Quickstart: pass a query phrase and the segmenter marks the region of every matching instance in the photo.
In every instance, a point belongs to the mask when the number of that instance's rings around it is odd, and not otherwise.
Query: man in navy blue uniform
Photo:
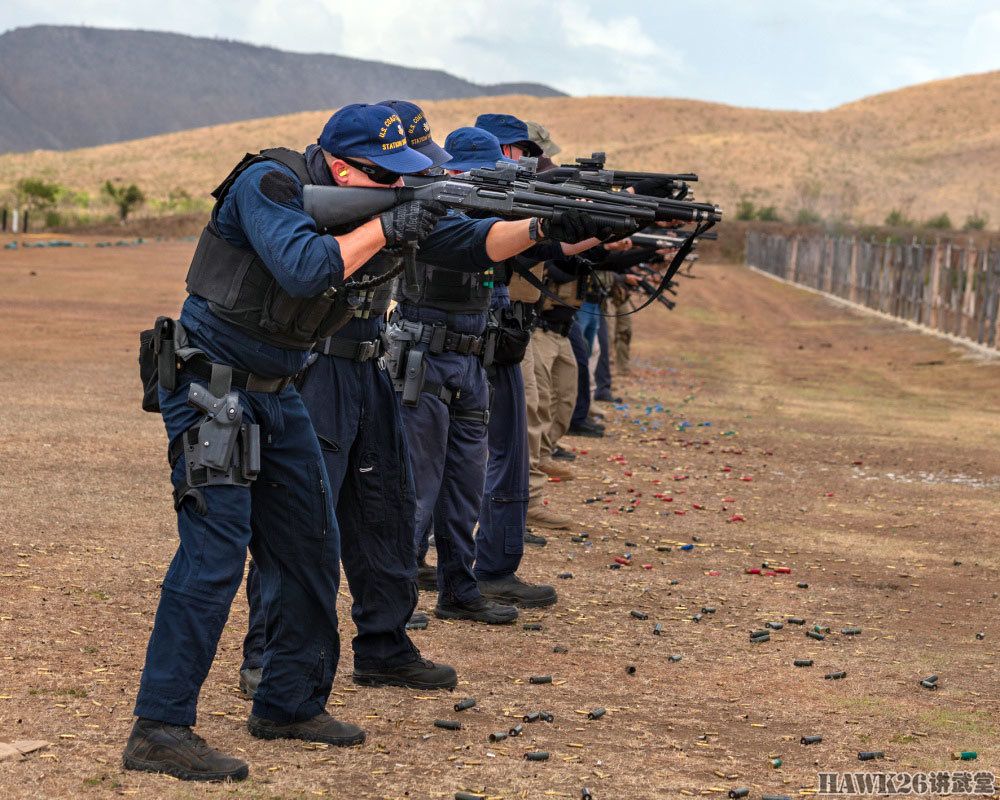
[[[396,290],[398,310],[389,327],[391,368],[398,377],[396,387],[402,398],[404,429],[413,467],[416,488],[418,557],[423,563],[432,529],[437,553],[437,617],[500,624],[512,623],[518,615],[514,604],[548,605],[556,601],[553,588],[527,584],[513,576],[523,551],[523,521],[519,509],[517,470],[509,484],[517,536],[490,521],[478,542],[472,534],[482,511],[489,446],[487,432],[490,421],[490,388],[485,367],[491,364],[491,349],[486,331],[498,263],[532,249],[532,261],[591,247],[603,226],[579,211],[559,213],[552,219],[500,223],[524,235],[521,248],[491,254],[491,262],[472,262],[479,272],[461,275],[435,267],[422,259],[401,274]],[[444,147],[456,158],[444,166],[451,172],[491,165],[502,158],[497,139],[486,131],[461,129],[450,135]],[[507,407],[508,419],[517,427],[505,433],[519,442],[525,428],[516,410]],[[519,462],[525,450],[515,445],[510,455]],[[512,388],[507,386],[505,402],[509,406]],[[526,141],[527,129],[521,121],[520,129]],[[498,497],[504,489],[494,482]],[[493,503],[488,504],[487,514],[493,514]]]
[[[388,281],[354,297],[352,318],[338,331],[316,344],[314,358],[298,386],[320,442],[341,536],[341,557],[353,600],[352,615],[358,632],[353,641],[355,683],[374,686],[395,685],[424,690],[454,688],[458,681],[454,668],[422,658],[405,628],[416,604],[413,484],[403,438],[399,406],[389,375],[380,367],[386,314],[393,289]],[[443,264],[467,262],[482,245],[483,225],[449,216],[424,243],[421,256]],[[252,561],[246,585],[251,614],[240,675],[240,688],[251,697],[260,681],[264,644],[264,618],[257,572]],[[451,159],[448,153],[434,142],[423,110],[408,101],[380,101],[399,115],[410,147],[430,159],[429,168],[437,168]],[[347,184],[350,174],[345,168],[333,174],[316,155],[320,148],[312,144],[306,151],[307,161],[316,166],[313,183],[324,185]],[[388,262],[391,257],[382,253],[374,258]]]
[[[335,332],[350,312],[344,282],[383,249],[426,237],[445,211],[435,203],[404,203],[349,231],[328,236],[303,210],[302,189],[326,169],[356,185],[385,186],[429,166],[431,160],[409,148],[399,115],[385,106],[353,105],[334,113],[309,156],[278,148],[244,158],[214,194],[218,200],[196,250],[187,279],[188,294],[178,323],[160,317],[150,347],[158,359],[159,405],[167,429],[180,543],[164,580],[135,708],[137,719],[123,755],[125,768],[166,773],[188,780],[243,779],[248,765],[214,750],[192,730],[200,688],[211,665],[234,596],[242,580],[248,546],[259,573],[265,632],[262,679],[255,695],[247,729],[259,739],[294,738],[337,745],[360,744],[366,735],[359,727],[333,719],[324,711],[340,650],[335,607],[339,577],[340,542],[327,473],[319,443],[300,396],[290,381],[304,366],[311,346]]]

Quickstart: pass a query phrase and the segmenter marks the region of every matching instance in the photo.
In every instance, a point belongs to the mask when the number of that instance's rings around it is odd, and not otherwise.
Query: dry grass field
[[[479,112],[507,111],[548,125],[567,160],[599,148],[608,152],[610,167],[665,171],[695,171],[702,176],[697,197],[723,204],[731,214],[740,197],[750,197],[759,205],[774,205],[786,219],[794,218],[800,207],[812,207],[824,217],[879,225],[893,207],[920,221],[946,211],[958,226],[973,212],[986,213],[994,229],[1000,220],[1000,71],[928,83],[870,97],[824,112],[770,111],[688,100],[606,97],[540,99],[525,97],[488,98],[427,102],[425,107],[439,141],[454,127],[472,124]],[[70,152],[41,151],[0,156],[0,195],[21,176],[42,176],[97,198],[100,185],[109,178],[138,183],[154,201],[182,189],[193,197],[206,197],[243,153],[274,145],[303,146],[315,140],[330,111],[320,111],[234,123]]]
[[[451,798],[461,789],[499,799],[578,798],[585,784],[598,800],[723,796],[734,786],[793,796],[816,787],[817,771],[1000,770],[999,600],[1000,364],[978,360],[942,341],[843,311],[816,297],[734,266],[699,265],[673,314],[654,306],[638,318],[635,375],[619,384],[623,406],[607,406],[609,437],[576,440],[578,481],[550,485],[550,502],[575,516],[577,527],[526,553],[523,575],[559,585],[560,603],[503,630],[433,620],[416,638],[425,655],[456,664],[462,681],[454,695],[353,687],[347,657],[335,684],[331,711],[368,728],[368,743],[349,751],[253,740],[243,727],[249,707],[235,689],[246,610],[238,598],[200,702],[199,730],[211,741],[246,757],[252,777],[239,786],[197,785],[121,771],[120,758],[161,578],[175,546],[174,523],[159,419],[140,411],[135,359],[136,333],[156,316],[178,308],[191,242],[162,242],[135,247],[0,251],[0,721],[0,739],[45,739],[51,746],[18,761],[0,761],[0,796],[11,798]],[[491,746],[486,737],[538,709],[552,712],[555,721],[525,724],[525,735]],[[810,639],[788,616],[832,630],[823,641]],[[785,622],[764,645],[747,641],[766,622]],[[465,695],[478,698],[476,709],[456,714],[451,706]],[[352,634],[346,595],[340,602],[345,646]],[[435,729],[438,718],[461,719],[460,732]],[[525,751],[549,750],[547,763],[525,762]],[[858,762],[861,750],[884,750],[883,761]],[[746,574],[766,562],[791,574]],[[936,692],[917,685],[931,672],[941,676]],[[979,751],[975,762],[952,761],[958,750]],[[551,685],[529,685],[529,675],[552,674]],[[590,722],[584,712],[600,705],[605,718]],[[815,659],[811,669],[792,666],[798,658]],[[807,735],[823,736],[821,744],[801,746]],[[541,622],[542,631],[523,630],[521,622]],[[630,566],[608,569],[627,552]]]

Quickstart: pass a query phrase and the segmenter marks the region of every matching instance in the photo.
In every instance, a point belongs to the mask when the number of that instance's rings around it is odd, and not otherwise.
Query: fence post
[[[851,252],[849,270],[849,299],[852,303],[857,301],[857,272],[858,244],[856,236],[852,236],[851,243]]]
[[[834,261],[834,241],[832,236],[828,236],[825,241],[824,245],[825,249],[825,253],[826,271],[824,277],[823,290],[828,293],[832,293],[833,275],[835,266]]]
[[[932,266],[930,290],[930,302],[929,327],[936,329],[938,321],[939,291],[941,263],[941,248],[939,239],[935,239],[934,248],[932,256]]]
[[[959,335],[965,337],[967,333],[969,320],[975,313],[976,300],[974,287],[975,279],[975,266],[978,262],[978,251],[973,250],[973,241],[971,236],[963,253],[964,259],[965,285],[961,310],[962,315],[959,328]]]
[[[792,238],[789,258],[788,275],[788,280],[793,283],[796,282],[797,274],[797,258],[799,238],[796,234]]]
[[[12,233],[19,233],[19,212],[17,207],[15,206],[12,211],[12,215],[11,230]]]

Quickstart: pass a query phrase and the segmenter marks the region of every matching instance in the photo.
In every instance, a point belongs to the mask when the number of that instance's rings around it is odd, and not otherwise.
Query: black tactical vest
[[[469,273],[440,268],[417,260],[413,268],[407,266],[397,282],[395,296],[396,301],[429,307],[451,313],[485,313],[489,308],[495,276],[493,272]]]
[[[318,340],[329,336],[365,307],[366,301],[355,294],[352,307],[351,291],[331,289],[317,296],[306,298],[294,297],[285,292],[253,249],[244,249],[228,243],[215,228],[214,219],[235,180],[250,165],[271,159],[292,169],[303,185],[311,183],[304,155],[285,148],[270,148],[255,154],[247,154],[212,194],[216,199],[211,220],[202,233],[187,276],[187,292],[204,298],[215,315],[265,342],[284,348],[307,350]]]

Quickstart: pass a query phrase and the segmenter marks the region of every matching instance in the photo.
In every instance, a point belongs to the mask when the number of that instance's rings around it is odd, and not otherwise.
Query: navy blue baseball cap
[[[483,114],[476,118],[475,126],[491,133],[497,138],[502,145],[517,145],[522,147],[529,156],[536,157],[542,155],[542,148],[531,140],[526,123],[513,115],[507,114]]]
[[[433,167],[440,167],[451,159],[451,155],[433,141],[429,124],[423,110],[414,103],[403,100],[382,100],[378,104],[394,109],[400,117],[406,134],[409,147],[431,159]]]
[[[496,136],[482,129],[475,127],[462,127],[450,133],[445,142],[445,148],[453,157],[444,167],[449,170],[467,171],[473,169],[493,167],[498,161],[516,163],[511,159],[503,156],[500,143]]]
[[[350,104],[334,113],[326,124],[318,140],[320,147],[332,155],[368,159],[377,165],[391,171],[403,174],[417,173],[431,166],[431,159],[407,146],[406,134],[400,117],[394,109],[382,105]]]

